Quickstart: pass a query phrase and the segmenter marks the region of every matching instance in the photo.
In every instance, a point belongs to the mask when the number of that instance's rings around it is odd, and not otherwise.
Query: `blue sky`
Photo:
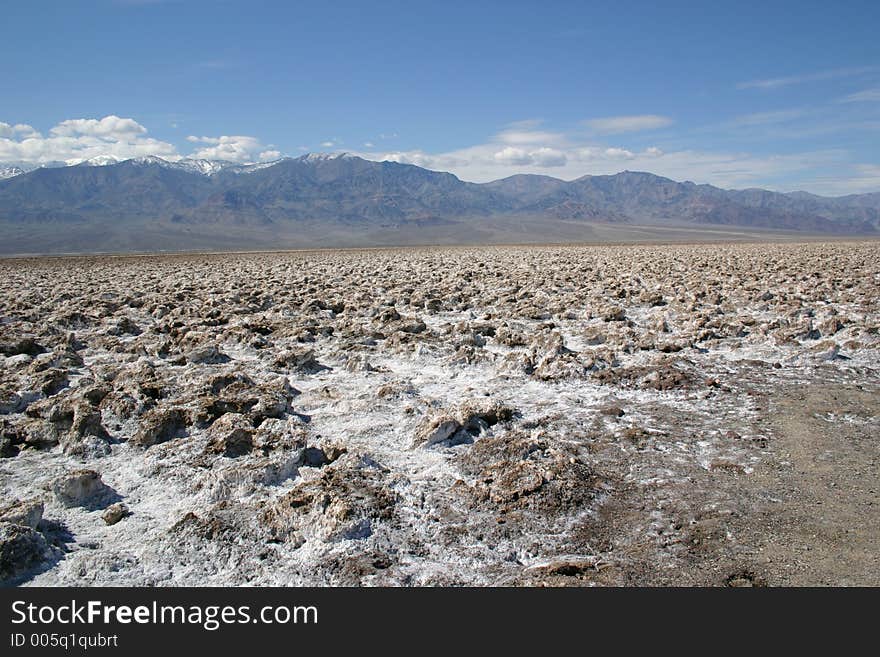
[[[255,162],[316,151],[345,151],[451,171],[466,180],[486,181],[522,171],[568,178],[630,169],[730,187],[756,186],[830,194],[880,191],[880,2],[606,2],[271,2],[256,0],[106,0],[59,2],[4,2],[0,82],[0,161],[77,161],[98,155],[179,157],[192,155]]]

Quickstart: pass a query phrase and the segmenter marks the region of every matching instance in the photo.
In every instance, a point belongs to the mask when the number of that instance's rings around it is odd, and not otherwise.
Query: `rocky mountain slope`
[[[122,161],[90,161],[74,166],[40,168],[29,171],[8,167],[9,177],[0,180],[0,222],[8,236],[5,251],[16,251],[16,235],[31,238],[18,251],[49,248],[40,231],[57,236],[57,223],[83,251],[111,248],[102,235],[121,234],[137,249],[142,235],[188,233],[194,246],[212,247],[223,234],[242,248],[252,246],[245,231],[240,235],[232,228],[253,227],[269,242],[295,234],[307,245],[334,230],[353,244],[370,243],[369,230],[379,228],[409,231],[429,243],[439,235],[470,242],[469,231],[482,230],[492,218],[513,220],[520,234],[556,235],[562,222],[672,225],[729,226],[835,234],[873,234],[880,228],[880,193],[827,198],[804,193],[783,194],[759,189],[728,190],[628,171],[608,176],[587,176],[568,182],[545,176],[519,175],[484,184],[468,183],[451,174],[393,162],[376,162],[346,154],[313,154],[264,164],[244,165],[204,160],[169,162],[155,156]],[[494,231],[497,239],[505,242],[506,228]]]

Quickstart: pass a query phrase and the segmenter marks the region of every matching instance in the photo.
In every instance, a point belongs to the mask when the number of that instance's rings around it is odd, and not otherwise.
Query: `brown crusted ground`
[[[8,502],[0,516],[3,582],[35,584],[526,585],[819,585],[880,583],[877,494],[880,421],[880,255],[877,242],[823,244],[424,249],[272,254],[0,261],[0,433],[0,492]],[[65,500],[54,483],[90,471],[114,494]],[[113,503],[127,509],[112,525],[101,517]]]

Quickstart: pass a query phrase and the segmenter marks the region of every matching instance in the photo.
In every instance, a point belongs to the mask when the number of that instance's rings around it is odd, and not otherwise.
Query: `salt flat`
[[[877,491],[880,394],[880,242],[423,248],[245,254],[0,260],[0,455],[0,576],[6,583],[36,585],[373,585],[880,584]]]

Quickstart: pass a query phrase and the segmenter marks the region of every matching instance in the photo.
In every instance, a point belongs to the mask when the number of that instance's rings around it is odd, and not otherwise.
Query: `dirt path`
[[[755,447],[760,456],[749,473],[732,468],[690,468],[686,481],[665,489],[620,490],[584,530],[589,544],[598,546],[616,566],[577,581],[559,576],[547,582],[553,585],[579,585],[588,581],[605,585],[718,586],[853,586],[880,584],[880,442],[880,387],[822,383],[799,387],[788,384],[771,391],[761,404],[764,409],[755,425],[768,439]],[[668,519],[661,532],[657,530],[657,517]]]
[[[880,441],[880,390],[864,386],[832,385],[811,385],[786,391],[771,398],[771,415],[776,433],[772,457],[745,482],[767,504],[745,527],[740,542],[756,546],[756,575],[771,585],[880,585]]]

